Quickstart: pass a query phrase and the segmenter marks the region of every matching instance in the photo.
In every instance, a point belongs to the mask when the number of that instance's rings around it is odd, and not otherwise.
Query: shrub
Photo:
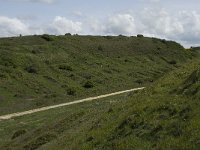
[[[60,70],[64,70],[73,71],[72,67],[67,65],[60,65],[59,68]]]
[[[117,36],[122,38],[125,37],[127,37],[121,34],[119,35]]]
[[[47,41],[53,41],[53,39],[50,35],[46,34],[44,34],[40,37],[46,40]]]
[[[75,95],[76,94],[76,90],[73,88],[68,88],[67,90],[67,94],[70,95]]]
[[[66,33],[65,36],[71,36],[71,33]]]
[[[138,34],[137,37],[141,38],[144,37],[142,34]]]
[[[161,50],[161,47],[157,47],[157,50]]]
[[[19,130],[17,131],[13,134],[13,135],[11,139],[14,139],[26,133],[26,130]]]
[[[172,60],[168,62],[170,63],[169,64],[175,65],[176,64],[177,64],[176,60]]]
[[[7,78],[7,75],[4,73],[0,73],[0,78],[1,78],[4,79],[2,78]]]
[[[135,81],[136,83],[141,84],[143,83],[143,81],[139,79]]]
[[[83,86],[85,88],[93,88],[94,86],[92,82],[91,81],[87,81]]]
[[[101,45],[99,45],[98,48],[99,51],[102,51],[103,49]]]
[[[33,150],[37,149],[43,145],[47,143],[48,143],[56,138],[56,136],[52,134],[45,134],[47,135],[42,135],[44,136],[39,137],[34,141],[33,141],[27,145],[23,147],[26,149]]]
[[[164,39],[162,39],[161,42],[165,44],[168,42]]]
[[[37,73],[37,69],[33,66],[29,66],[24,69],[29,73],[35,73],[36,74]]]

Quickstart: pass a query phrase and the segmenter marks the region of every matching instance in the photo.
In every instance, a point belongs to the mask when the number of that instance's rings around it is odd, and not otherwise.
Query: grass
[[[40,36],[28,36],[12,38],[0,38],[0,95],[0,114],[5,114],[14,112],[27,110],[44,106],[56,104],[73,100],[112,92],[122,90],[148,85],[150,84],[167,72],[178,67],[183,63],[193,58],[195,53],[189,50],[185,50],[180,44],[174,42],[152,38],[140,37],[127,37],[121,36],[115,37],[107,36],[103,37],[87,36],[63,36],[44,35]]]
[[[47,58],[54,46],[58,47],[63,45],[63,52],[57,49],[56,53],[52,54],[53,61],[48,60],[47,67],[41,60],[42,56],[33,57],[39,65],[33,64],[37,71],[34,73],[30,73],[24,70],[25,66],[14,63],[23,75],[22,79],[15,78],[12,71],[17,71],[12,68],[7,72],[3,72],[8,80],[1,80],[3,86],[0,109],[2,113],[31,108],[35,106],[33,102],[24,101],[24,94],[20,95],[20,91],[22,87],[25,92],[30,94],[29,101],[37,96],[38,106],[56,103],[74,99],[77,97],[84,97],[108,92],[121,89],[128,89],[129,87],[148,86],[145,90],[102,99],[93,102],[89,102],[47,111],[3,121],[0,122],[0,149],[23,149],[27,150],[42,149],[89,149],[103,149],[108,150],[113,149],[117,150],[138,149],[166,150],[167,149],[192,149],[196,150],[200,149],[200,118],[199,101],[200,95],[199,70],[200,60],[198,54],[192,50],[186,50],[179,45],[173,42],[151,38],[139,37],[120,37],[62,36],[56,37],[52,35],[50,41],[44,39],[39,36],[29,37],[19,37],[24,39],[12,38],[17,43],[30,45],[30,43],[37,45],[49,46],[48,51],[44,52],[43,57]],[[68,61],[64,63],[67,54],[71,58],[71,53],[75,53],[76,61]],[[27,49],[19,54],[27,55]],[[45,94],[44,89],[53,90]],[[22,97],[13,97],[13,93],[17,94]],[[34,93],[35,87],[39,89],[38,93]],[[9,39],[0,39],[7,42],[7,46]],[[92,67],[96,62],[99,63],[96,67]],[[104,66],[109,64],[109,69],[101,66]],[[72,66],[67,70],[64,66]],[[66,95],[62,96],[63,91],[66,91]],[[7,110],[10,105],[12,110]],[[44,78],[44,72],[48,79]],[[10,62],[14,60],[13,56]],[[26,57],[21,60],[25,61]],[[14,87],[19,84],[18,88]],[[83,60],[87,62],[83,64]],[[70,73],[70,77],[66,76]],[[11,87],[10,83],[14,83]]]
[[[2,138],[0,144],[2,148],[21,149],[35,149],[35,147],[42,149],[118,149],[120,150],[127,149],[199,149],[200,127],[200,121],[199,117],[200,113],[199,106],[199,97],[200,89],[197,93],[197,95],[185,95],[176,90],[184,84],[193,73],[200,65],[199,59],[194,59],[178,69],[167,74],[162,77],[145,90],[108,98],[96,101],[48,111],[25,116],[10,120],[3,121],[0,126]],[[22,130],[25,130],[25,133],[14,139],[11,137]],[[198,84],[197,80],[194,84]]]

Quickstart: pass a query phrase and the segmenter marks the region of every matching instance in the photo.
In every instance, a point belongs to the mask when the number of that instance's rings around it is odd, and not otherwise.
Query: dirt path
[[[94,97],[90,97],[88,98],[75,101],[66,103],[64,103],[56,105],[44,107],[40,108],[27,111],[21,112],[0,116],[0,120],[5,120],[10,119],[14,117],[24,116],[25,115],[32,114],[38,112],[45,111],[51,109],[57,108],[65,106],[67,106],[71,105],[85,102],[90,101],[96,100],[99,99],[108,97],[121,94],[130,92],[135,91],[142,90],[146,88],[144,87],[140,87],[142,88],[136,88],[128,90],[116,92],[114,93],[107,94]]]

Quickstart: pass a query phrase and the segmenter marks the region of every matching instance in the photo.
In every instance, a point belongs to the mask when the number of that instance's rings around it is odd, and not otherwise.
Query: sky
[[[0,37],[18,36],[20,34],[24,35],[45,34],[50,34],[61,35],[68,33],[86,35],[118,35],[120,34],[129,36],[133,36],[138,34],[142,34],[146,36],[153,37],[164,38],[170,40],[174,40],[181,43],[184,47],[196,46],[200,46],[200,0],[0,0]]]

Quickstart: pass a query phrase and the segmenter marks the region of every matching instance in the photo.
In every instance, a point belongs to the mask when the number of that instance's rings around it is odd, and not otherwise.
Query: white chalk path
[[[40,108],[35,109],[22,112],[19,112],[5,115],[1,116],[0,115],[0,120],[6,120],[16,117],[24,116],[25,115],[32,114],[38,112],[45,111],[51,109],[59,108],[60,107],[67,106],[71,105],[85,102],[90,101],[96,100],[99,99],[108,97],[121,94],[126,93],[127,93],[131,92],[145,89],[145,87],[140,87],[142,88],[136,88],[128,90],[116,92],[108,94],[98,96],[94,97],[91,97],[75,101],[71,102],[64,103],[56,105],[50,106],[48,106]]]

